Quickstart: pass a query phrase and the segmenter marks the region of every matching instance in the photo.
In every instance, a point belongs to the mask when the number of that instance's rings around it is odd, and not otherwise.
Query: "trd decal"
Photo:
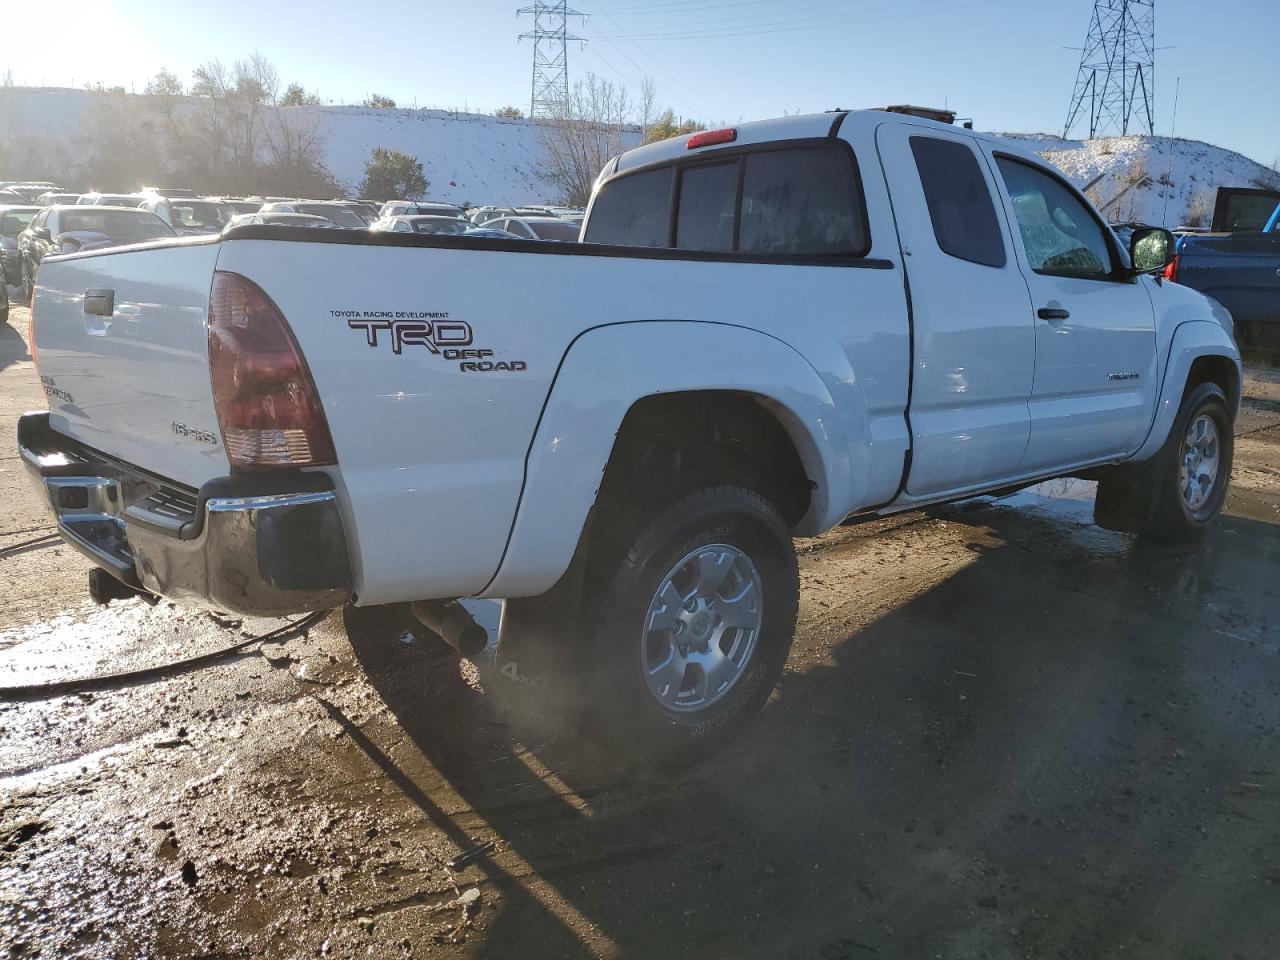
[[[458,362],[459,373],[518,372],[527,370],[527,363],[523,361],[494,360],[494,350],[474,347],[474,335],[469,323],[450,319],[449,312],[331,310],[331,317],[345,319],[350,329],[364,331],[367,347],[377,348],[389,341],[393,355],[401,355],[406,347],[424,347],[431,353],[447,361]]]
[[[401,354],[405,345],[424,346],[433,354],[439,354],[444,347],[466,347],[473,343],[472,330],[466,322],[448,320],[448,314],[431,314],[396,312],[365,312],[356,317],[345,311],[333,311],[338,315],[346,315],[348,327],[365,331],[368,346],[377,348],[380,341],[379,333],[388,333],[393,354]],[[420,319],[428,316],[442,319]]]

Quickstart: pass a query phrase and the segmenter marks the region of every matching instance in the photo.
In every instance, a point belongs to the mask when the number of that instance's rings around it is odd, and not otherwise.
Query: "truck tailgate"
[[[35,358],[50,407],[50,425],[56,430],[115,457],[169,479],[194,487],[228,472],[229,465],[221,443],[209,376],[207,334],[208,299],[218,250],[217,243],[205,242],[130,249],[104,254],[50,260],[40,266],[34,311]]]

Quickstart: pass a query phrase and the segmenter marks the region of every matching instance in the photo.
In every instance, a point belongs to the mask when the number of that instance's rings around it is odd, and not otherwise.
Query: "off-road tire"
[[[653,511],[637,506],[612,526],[633,532],[600,540],[612,544],[594,557],[586,595],[599,599],[589,605],[587,625],[591,667],[590,692],[581,721],[584,732],[627,761],[643,767],[681,767],[713,752],[741,733],[766,702],[783,669],[792,644],[798,605],[798,564],[789,531],[778,511],[758,493],[740,486],[713,485],[680,494],[663,509]],[[643,669],[643,627],[656,591],[680,559],[704,545],[730,545],[745,554],[758,572],[763,603],[754,649],[720,699],[692,712],[671,711],[650,692]]]
[[[1095,521],[1105,528],[1135,533],[1151,540],[1178,543],[1196,540],[1220,513],[1227,497],[1233,458],[1233,424],[1226,396],[1219,385],[1207,381],[1195,387],[1184,399],[1164,445],[1149,461],[1118,468],[1100,481],[1095,504]],[[1218,451],[1217,477],[1209,498],[1194,511],[1188,504],[1180,489],[1180,472],[1185,440],[1189,427],[1201,417],[1208,415],[1217,429]]]

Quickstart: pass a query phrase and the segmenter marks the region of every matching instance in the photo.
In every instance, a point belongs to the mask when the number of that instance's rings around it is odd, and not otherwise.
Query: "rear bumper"
[[[126,584],[169,598],[252,615],[281,615],[344,606],[352,597],[352,579],[347,542],[331,480],[323,474],[296,474],[285,476],[233,476],[210,481],[197,490],[177,485],[95,451],[51,429],[46,412],[23,414],[18,425],[20,455],[67,543]]]

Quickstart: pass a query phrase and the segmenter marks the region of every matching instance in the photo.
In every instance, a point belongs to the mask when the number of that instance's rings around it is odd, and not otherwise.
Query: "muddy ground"
[[[305,635],[249,648],[216,664],[149,682],[59,697],[0,699],[0,941],[9,956],[393,957],[1148,958],[1275,958],[1280,926],[1280,375],[1254,369],[1241,419],[1229,516],[1193,551],[1152,548],[1090,526],[1091,487],[1074,482],[848,528],[800,544],[804,582],[797,645],[778,691],[744,740],[682,777],[647,779],[624,771],[496,669],[493,654],[460,664],[395,610],[335,613]],[[86,563],[63,546],[38,545],[0,559],[0,688],[175,662],[277,627],[280,621],[234,623],[160,603],[93,608],[85,596]],[[48,531],[14,455],[14,416],[43,402],[24,343],[25,312],[0,329],[0,550]]]

